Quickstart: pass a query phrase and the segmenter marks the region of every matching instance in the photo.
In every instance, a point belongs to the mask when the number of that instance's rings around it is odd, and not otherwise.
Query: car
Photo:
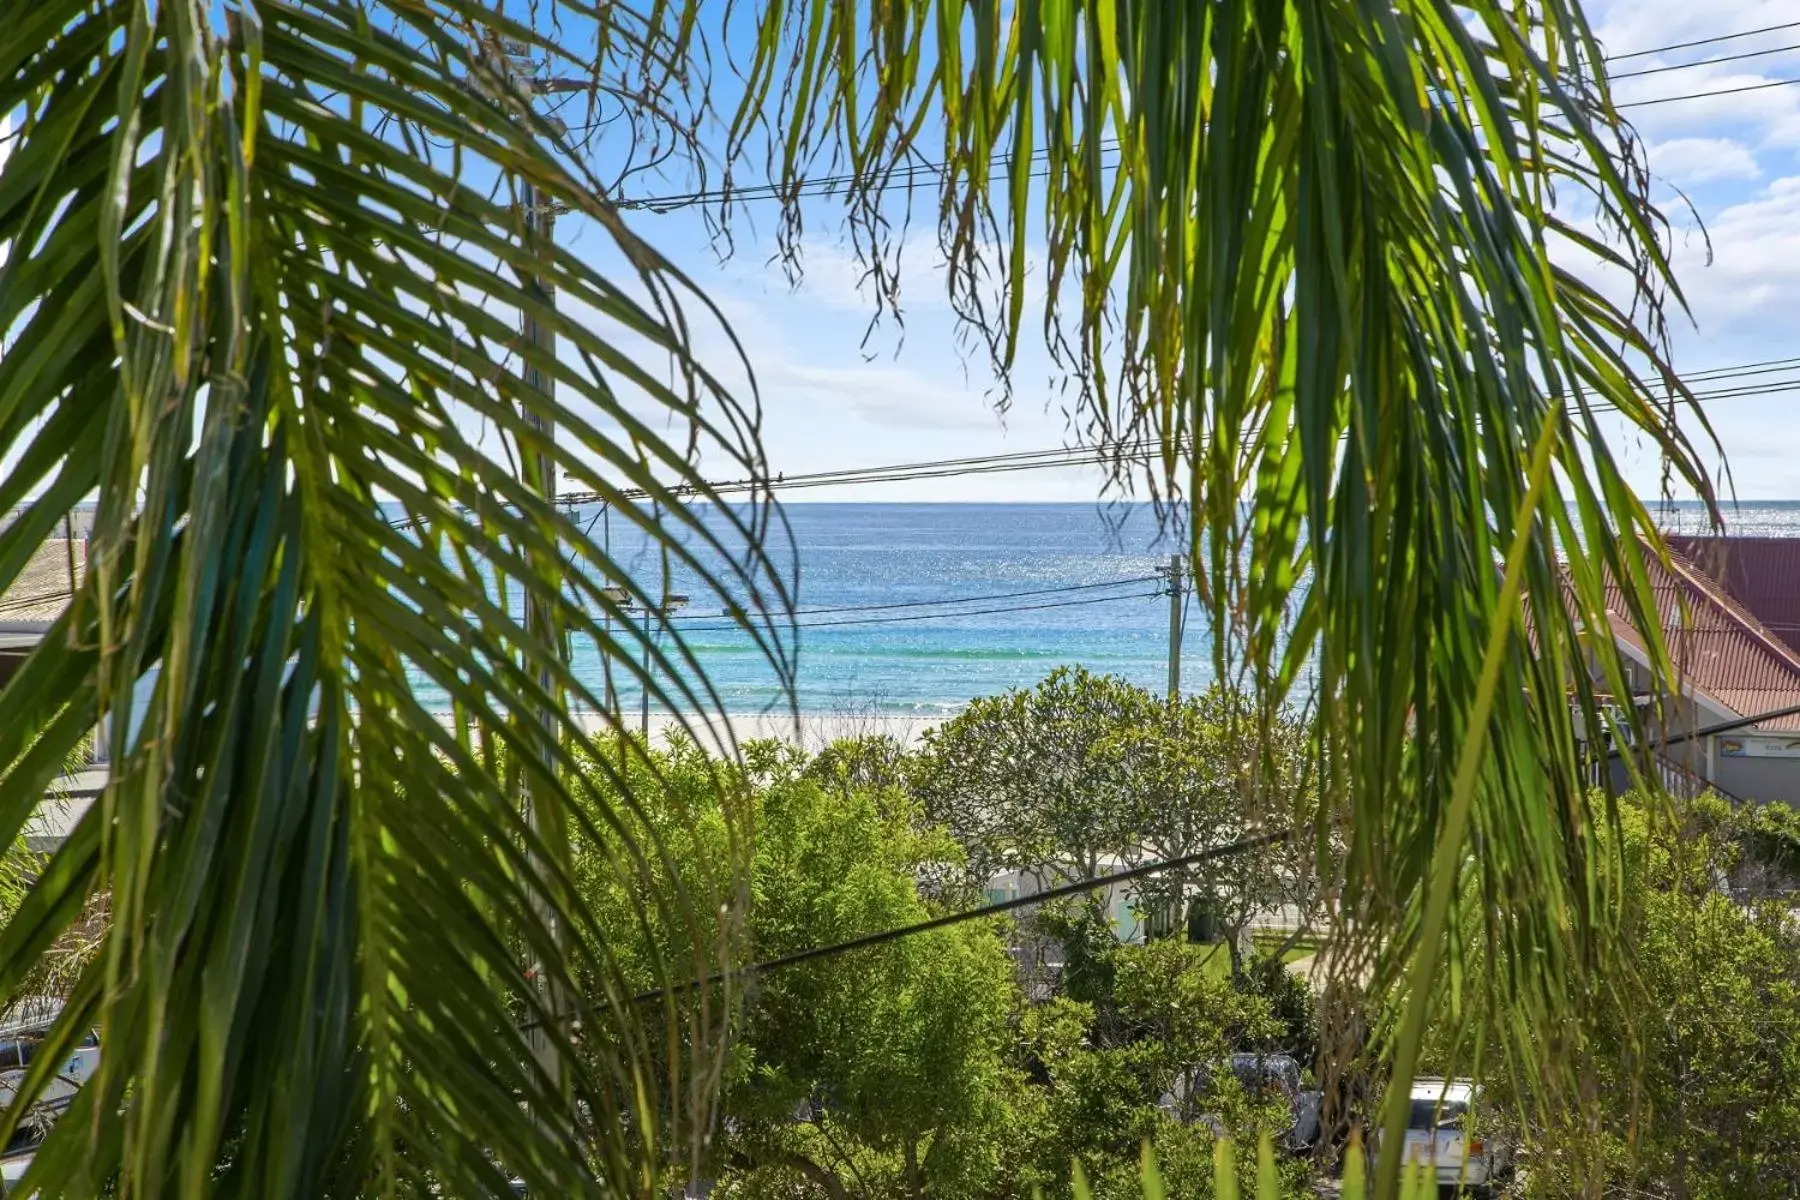
[[[49,1128],[73,1102],[78,1090],[93,1074],[99,1062],[100,1040],[97,1031],[89,1029],[59,1065],[30,1111],[0,1152],[0,1179],[9,1185],[18,1181]],[[30,1067],[35,1063],[60,1011],[60,1003],[38,1001],[11,1009],[0,1022],[0,1110],[11,1104]]]
[[[1439,1188],[1461,1188],[1474,1192],[1489,1191],[1511,1171],[1511,1151],[1503,1142],[1478,1129],[1482,1109],[1479,1088],[1470,1080],[1418,1079],[1411,1089],[1407,1128],[1401,1153],[1408,1170],[1415,1164],[1424,1164],[1434,1175]]]
[[[1319,1137],[1321,1092],[1304,1087],[1299,1062],[1289,1054],[1241,1052],[1230,1055],[1230,1068],[1249,1095],[1278,1095],[1287,1102],[1294,1115],[1294,1123],[1281,1140],[1283,1148],[1295,1153],[1303,1153],[1311,1148]]]
[[[1200,1108],[1209,1087],[1208,1079],[1222,1069],[1235,1077],[1249,1098],[1282,1099],[1293,1113],[1293,1124],[1276,1140],[1280,1148],[1292,1154],[1305,1154],[1315,1145],[1320,1133],[1320,1091],[1304,1087],[1300,1065],[1291,1055],[1278,1052],[1238,1052],[1221,1062],[1197,1072],[1191,1080],[1186,1076],[1176,1079],[1173,1089],[1162,1097],[1159,1107],[1179,1119],[1192,1120],[1211,1129],[1216,1137],[1228,1134],[1223,1120],[1216,1112],[1193,1110]]]

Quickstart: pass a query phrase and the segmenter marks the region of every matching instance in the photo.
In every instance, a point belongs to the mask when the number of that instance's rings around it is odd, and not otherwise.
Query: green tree
[[[1251,1094],[1227,1067],[1232,1052],[1278,1048],[1287,1031],[1267,998],[1206,967],[1206,958],[1222,950],[1167,940],[1128,946],[1112,942],[1093,951],[1106,960],[1106,970],[1091,972],[1078,998],[1064,994],[1026,1012],[1022,1023],[1028,1054],[1044,1091],[1043,1112],[1032,1139],[1030,1172],[1023,1178],[1053,1195],[1069,1195],[1070,1162],[1079,1162],[1099,1197],[1138,1197],[1141,1150],[1146,1141],[1154,1147],[1173,1195],[1211,1197],[1213,1142],[1220,1133],[1252,1146],[1265,1134],[1278,1139],[1287,1134],[1295,1117],[1288,1096]],[[1310,1169],[1296,1161],[1284,1167],[1289,1195],[1308,1194]]]
[[[1011,961],[992,922],[952,927],[748,979],[721,1110],[721,1132],[704,1170],[725,1196],[787,1196],[798,1187],[816,1187],[827,1195],[977,1197],[1001,1192],[1022,1118],[1015,1108],[1025,1082],[1014,1063],[1010,1025],[1021,1004]],[[741,772],[686,741],[651,755],[631,789],[649,819],[668,825],[657,840],[671,848],[673,879],[692,885],[730,827],[757,831],[749,875],[752,920],[742,952],[748,959],[767,959],[915,923],[932,914],[918,887],[921,874],[957,857],[955,843],[920,820],[916,806],[897,789],[827,786],[805,754],[773,742],[747,745]],[[635,903],[589,854],[577,859],[577,878],[611,928],[627,927]],[[668,953],[687,933],[673,926],[625,957],[637,964]],[[719,810],[720,773],[745,810],[728,820]],[[639,966],[629,986],[652,977]],[[855,747],[822,756],[827,764]]]
[[[1062,667],[1035,687],[978,699],[944,725],[927,731],[910,780],[928,815],[949,829],[964,847],[977,885],[1002,869],[1030,874],[1041,888],[1152,860],[1181,858],[1265,832],[1310,826],[1316,805],[1305,724],[1286,714],[1264,725],[1249,699],[1218,684],[1176,704],[1120,679]],[[1190,903],[1200,904],[1223,924],[1236,965],[1239,943],[1256,911],[1289,903],[1300,920],[1315,914],[1317,869],[1309,860],[1313,840],[1304,836],[1159,874],[1131,886],[1142,913],[1173,912],[1178,929]]]
[[[1102,863],[1132,855],[1136,851],[1134,758],[1142,746],[1131,738],[1145,720],[1154,721],[1158,702],[1143,689],[1077,668],[1059,668],[1037,686],[976,699],[954,718],[926,731],[911,783],[929,818],[950,830],[966,851],[970,876],[978,883],[1006,869],[1036,876],[1041,886],[1100,874]]]
[[[1788,813],[1739,812],[1710,797],[1697,803],[1679,829],[1660,828],[1637,803],[1628,807],[1623,830],[1631,891],[1628,928],[1639,951],[1641,993],[1631,1007],[1634,1020],[1607,1025],[1581,1058],[1585,1079],[1605,1100],[1603,1121],[1592,1130],[1570,1120],[1541,1129],[1530,1175],[1531,1195],[1582,1196],[1600,1163],[1608,1195],[1704,1200],[1793,1194],[1800,1186],[1800,938],[1786,902],[1741,900],[1719,887],[1744,861],[1746,849],[1765,845],[1766,826],[1787,824]]]
[[[1505,3],[1213,0],[1203,4],[772,1],[735,9],[753,30],[713,29],[707,3],[495,6],[483,0],[37,0],[0,26],[0,112],[14,131],[0,178],[0,511],[0,588],[77,505],[93,498],[93,566],[63,621],[0,697],[0,844],[10,844],[66,749],[110,714],[110,788],[0,935],[0,1001],[102,891],[114,901],[106,947],[75,989],[63,1036],[101,1018],[111,1047],[79,1107],[44,1147],[37,1176],[60,1190],[326,1196],[395,1188],[489,1195],[517,1171],[542,1195],[643,1191],[651,1112],[695,1155],[723,1045],[723,1022],[689,1029],[679,1077],[647,1069],[671,1006],[610,1006],[607,1069],[576,1069],[556,997],[610,964],[614,940],[564,882],[579,844],[604,843],[623,876],[654,880],[658,848],[620,846],[578,801],[601,782],[558,751],[596,700],[550,649],[572,632],[685,681],[682,641],[617,646],[615,584],[654,605],[661,579],[634,576],[541,491],[546,458],[679,555],[680,530],[706,541],[707,472],[764,479],[754,417],[691,352],[684,283],[602,198],[617,195],[476,48],[516,41],[554,70],[585,71],[638,117],[672,113],[677,147],[692,150],[715,106],[706,64],[742,64],[717,162],[769,162],[790,248],[819,162],[848,167],[850,218],[882,258],[883,192],[927,138],[941,138],[940,221],[954,300],[1009,366],[1040,257],[1045,327],[1072,376],[1074,415],[1164,497],[1186,496],[1223,677],[1248,677],[1268,714],[1316,667],[1326,821],[1353,817],[1341,903],[1381,982],[1435,977],[1464,871],[1505,918],[1483,932],[1520,971],[1494,982],[1517,1019],[1502,1028],[1520,1067],[1555,1068],[1526,1030],[1600,1018],[1588,1001],[1628,968],[1601,812],[1588,807],[1564,689],[1582,655],[1625,694],[1607,623],[1607,578],[1669,678],[1636,534],[1656,538],[1594,419],[1613,410],[1668,455],[1672,475],[1711,498],[1700,455],[1647,382],[1686,394],[1662,353],[1668,263],[1643,171],[1579,6],[1550,0],[1524,21]],[[785,609],[756,508],[722,547],[741,612]],[[617,279],[539,237],[538,204],[582,213],[631,266]],[[732,960],[741,909],[691,956],[659,965],[671,984]],[[1597,289],[1551,260],[1558,233],[1613,264],[1620,288]],[[521,309],[559,333],[565,354],[515,336]],[[1420,1046],[1421,1007],[1393,1039],[1402,1078]],[[1571,228],[1547,205],[1581,195],[1601,224]],[[789,670],[778,627],[748,618],[779,670]],[[665,683],[691,712],[712,695]],[[716,871],[741,875],[735,836]]]

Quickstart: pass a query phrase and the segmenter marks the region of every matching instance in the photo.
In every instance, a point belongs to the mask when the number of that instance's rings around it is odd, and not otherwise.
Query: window
[[[1415,1098],[1412,1102],[1408,1128],[1414,1130],[1430,1130],[1434,1129],[1454,1131],[1460,1129],[1463,1117],[1467,1111],[1467,1103],[1460,1101],[1445,1101],[1440,1104],[1439,1100]]]

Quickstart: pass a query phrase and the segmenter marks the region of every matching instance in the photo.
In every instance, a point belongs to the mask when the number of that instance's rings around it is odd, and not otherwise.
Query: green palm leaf
[[[1662,320],[1680,299],[1632,136],[1610,103],[1598,48],[1574,0],[1550,0],[1529,13],[1496,2],[1223,0],[1183,4],[1026,0],[1012,6],[927,0],[858,6],[827,0],[768,0],[739,120],[739,153],[756,158],[755,114],[780,105],[772,151],[784,187],[834,155],[852,170],[846,213],[876,259],[892,250],[883,193],[917,153],[941,160],[938,225],[953,302],[987,341],[1002,378],[1017,354],[1029,271],[1042,264],[1049,346],[1080,384],[1077,420],[1120,451],[1120,477],[1146,441],[1163,451],[1147,482],[1158,497],[1190,502],[1201,595],[1211,612],[1219,675],[1251,681],[1271,713],[1309,692],[1323,718],[1316,750],[1329,797],[1316,826],[1321,850],[1341,830],[1348,841],[1333,953],[1341,974],[1369,973],[1372,994],[1397,1000],[1377,1026],[1401,1101],[1428,1015],[1447,1004],[1453,1024],[1479,1003],[1508,1013],[1499,1056],[1544,1104],[1573,1103],[1571,1067],[1595,999],[1629,996],[1632,964],[1619,932],[1618,865],[1601,834],[1617,815],[1589,798],[1586,751],[1605,731],[1595,692],[1623,693],[1626,675],[1606,618],[1605,581],[1618,580],[1631,622],[1655,630],[1642,555],[1660,539],[1617,464],[1597,416],[1615,410],[1665,456],[1668,476],[1711,501],[1711,481],[1675,412],[1687,395],[1668,365]],[[1464,980],[1451,934],[1472,905],[1493,972]],[[1570,271],[1557,241],[1605,260],[1607,286]],[[1431,987],[1403,1021],[1408,979]],[[1383,1160],[1378,1195],[1395,1194],[1395,1162]],[[1672,679],[1666,650],[1653,636],[1652,669]],[[1550,456],[1533,484],[1533,448]]]
[[[46,0],[10,17],[0,37],[0,108],[16,125],[0,181],[0,455],[0,508],[22,511],[0,534],[0,590],[77,503],[94,496],[91,571],[65,617],[0,698],[0,844],[11,844],[71,744],[106,717],[112,780],[0,933],[0,1005],[98,892],[111,895],[106,945],[72,989],[59,1037],[100,1022],[107,1047],[97,1074],[39,1153],[24,1187],[60,1194],[366,1195],[383,1193],[504,1194],[518,1175],[539,1195],[639,1193],[703,1142],[731,999],[722,987],[654,1005],[633,1002],[602,929],[571,887],[570,845],[589,842],[624,880],[650,880],[661,848],[632,837],[572,754],[615,765],[625,743],[588,737],[569,714],[603,706],[564,665],[561,637],[589,638],[683,712],[714,702],[682,643],[632,633],[608,587],[661,602],[511,465],[541,455],[714,589],[778,617],[788,590],[763,550],[771,531],[763,505],[717,510],[700,470],[760,476],[755,420],[690,353],[687,283],[611,215],[598,186],[501,77],[487,45],[539,39],[472,0],[372,7],[347,0],[214,5]],[[528,234],[509,191],[523,185],[596,221],[636,274],[616,280]],[[741,911],[693,913],[680,894],[633,888],[691,937],[657,969],[668,984],[707,977],[733,958]],[[746,622],[783,678],[791,666],[775,616]],[[563,353],[520,342],[519,312],[557,333]],[[643,27],[619,25],[618,53],[654,56]],[[579,1023],[553,1005],[580,986],[596,1006]],[[735,850],[713,869],[736,880]]]
[[[0,30],[0,112],[22,121],[0,177],[1,507],[24,510],[0,535],[0,587],[82,499],[95,496],[93,567],[68,616],[0,698],[0,837],[10,843],[71,744],[107,716],[114,780],[0,933],[0,999],[103,890],[114,914],[106,947],[74,989],[62,1033],[105,1022],[104,1067],[40,1155],[33,1182],[85,1195],[116,1174],[126,1190],[324,1195],[393,1190],[493,1193],[517,1172],[542,1194],[648,1190],[664,1157],[699,1153],[730,995],[637,1006],[564,871],[570,838],[592,839],[627,880],[675,877],[620,824],[583,825],[568,701],[593,702],[556,653],[564,633],[613,647],[611,583],[654,600],[530,484],[542,455],[753,610],[784,607],[758,509],[721,534],[701,520],[697,446],[723,474],[757,473],[755,422],[688,351],[684,282],[595,198],[599,189],[473,48],[532,35],[473,0],[292,0],[232,7],[226,28],[204,1],[39,0]],[[1079,380],[1080,420],[1129,455],[1146,439],[1163,447],[1156,492],[1187,499],[1222,673],[1247,672],[1271,712],[1316,677],[1327,836],[1348,829],[1336,955],[1403,999],[1408,976],[1507,1013],[1499,1054],[1551,1104],[1592,999],[1629,990],[1616,877],[1576,734],[1603,729],[1583,660],[1617,693],[1626,678],[1607,631],[1605,581],[1619,580],[1634,623],[1655,630],[1639,539],[1657,536],[1601,436],[1596,414],[1616,408],[1704,498],[1711,483],[1658,389],[1678,397],[1659,326],[1672,286],[1660,228],[1578,7],[1551,0],[1523,30],[1499,3],[1219,0],[1201,3],[765,0],[726,159],[740,162],[767,132],[782,183],[834,155],[851,169],[850,218],[883,251],[882,191],[924,138],[942,139],[941,230],[954,300],[1006,368],[1015,355],[1040,227],[1051,346]],[[598,59],[682,79],[703,6],[655,4],[646,16],[585,13]],[[627,286],[532,237],[504,181],[590,215],[638,272]],[[641,887],[693,936],[660,970],[673,983],[728,962],[738,922]],[[651,641],[623,659],[690,710],[712,699],[677,639],[665,655]],[[1606,258],[1630,299],[1622,305],[1551,258],[1556,237]],[[1416,1051],[1428,1002],[1414,988],[1410,1018],[1381,1027],[1403,1065]],[[1453,931],[1484,937],[1491,974],[1463,980]],[[578,1029],[549,1006],[579,982],[599,1003]],[[525,311],[569,349],[555,357],[513,335]],[[776,623],[753,624],[778,671],[788,666]],[[1551,192],[1583,197],[1592,221],[1551,210]],[[447,727],[428,710],[435,691],[457,708]]]

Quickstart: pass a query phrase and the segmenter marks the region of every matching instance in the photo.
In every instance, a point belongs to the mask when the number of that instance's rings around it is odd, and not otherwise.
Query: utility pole
[[[1170,604],[1169,614],[1168,669],[1168,698],[1172,703],[1180,698],[1180,669],[1183,633],[1183,616],[1185,593],[1184,555],[1173,553],[1166,569]]]
[[[550,1020],[534,1025],[528,1036],[533,1055],[548,1074],[566,1087],[566,1071],[550,1029],[560,1029],[564,1014],[572,1011],[563,990],[539,961],[528,975],[542,991]],[[525,423],[541,438],[541,446],[521,453],[522,477],[527,489],[554,506],[559,496],[554,453],[555,426],[539,404],[526,402]],[[525,604],[525,632],[543,646],[535,674],[546,696],[556,691],[555,661],[566,653],[551,601],[540,595],[532,595]],[[550,399],[554,393],[554,372],[543,369],[531,351],[555,363],[556,333],[542,324],[531,310],[521,311],[522,379],[526,389]],[[590,88],[590,81],[540,79],[528,46],[504,41],[498,45],[497,66],[508,91],[521,86],[533,95]],[[554,255],[555,204],[539,194],[531,181],[520,180],[520,202],[525,250],[542,261]],[[545,771],[554,770],[553,709],[549,702],[537,713],[537,740]],[[527,782],[520,797],[523,820],[535,840],[544,829],[544,813]],[[534,268],[524,281],[526,290],[546,305],[554,304],[554,288],[545,272]],[[550,931],[553,945],[561,949],[566,936],[549,904],[540,897],[532,907]],[[561,570],[560,562],[553,566],[533,562],[533,570]],[[543,866],[533,850],[530,861],[541,870]]]
[[[653,616],[667,617],[685,607],[689,602],[689,597],[684,594],[665,593],[661,607],[653,607],[645,604],[641,609],[643,617],[643,633],[644,661],[641,689],[641,718],[640,729],[647,742],[649,716],[650,694],[653,666],[650,656],[652,641],[651,620]]]
[[[610,716],[616,716],[617,702],[612,672],[609,663],[603,663],[605,712]],[[610,586],[599,589],[605,601],[623,607],[629,607],[628,591],[625,587]],[[603,610],[603,629],[609,641],[611,632],[611,610]],[[605,656],[605,648],[602,646],[602,655]]]

